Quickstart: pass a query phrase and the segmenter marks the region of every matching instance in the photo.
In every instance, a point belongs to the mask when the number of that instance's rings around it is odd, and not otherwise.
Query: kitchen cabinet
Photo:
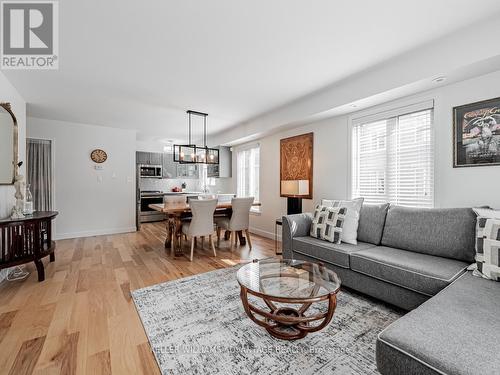
[[[198,169],[198,165],[194,164],[184,164],[176,163],[177,165],[177,170],[176,177],[178,178],[191,179],[195,179],[199,178]]]
[[[232,152],[230,147],[221,146],[217,147],[219,150],[219,164],[207,164],[207,177],[223,178],[227,178],[232,176]]]
[[[219,177],[223,178],[227,178],[232,177],[232,152],[230,147],[220,146],[219,149]]]
[[[136,164],[141,164],[146,165],[150,164],[149,161],[150,159],[149,154],[151,153],[147,152],[137,151],[136,154]]]
[[[212,178],[218,178],[219,176],[219,164],[208,164],[207,167],[207,177]]]
[[[136,154],[136,164],[151,165],[162,165],[163,153],[159,153],[147,152],[137,151]]]
[[[163,153],[150,153],[150,164],[153,165],[162,165],[163,159]]]
[[[163,155],[162,162],[162,166],[163,178],[176,178],[177,176],[177,165],[178,163],[173,162],[173,154],[168,153],[164,153]]]

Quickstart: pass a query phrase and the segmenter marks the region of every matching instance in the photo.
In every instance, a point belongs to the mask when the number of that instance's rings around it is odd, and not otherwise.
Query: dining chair
[[[180,195],[164,195],[163,200],[164,204],[172,206],[178,206],[185,205],[186,203],[186,196]],[[170,223],[170,228],[172,248],[175,246],[175,235],[176,237],[175,228],[173,222]],[[190,216],[185,217],[181,219],[184,221],[185,220],[190,220]]]
[[[221,230],[225,230],[230,231],[230,241],[231,249],[237,242],[237,231],[245,231],[248,242],[249,248],[252,249],[252,245],[249,230],[249,218],[250,210],[254,201],[254,197],[245,197],[243,198],[232,198],[231,204],[232,206],[232,214],[230,218],[224,217],[216,218],[217,232],[217,246],[220,246],[220,238]]]
[[[192,214],[192,220],[189,222],[183,223],[182,228],[182,233],[191,238],[191,248],[190,261],[193,261],[193,256],[195,244],[195,238],[200,237],[209,236],[209,241],[215,257],[216,253],[212,235],[215,233],[214,226],[214,214],[217,203],[216,199],[211,200],[194,200],[190,201],[190,206]],[[181,247],[182,245],[182,235],[181,237]]]

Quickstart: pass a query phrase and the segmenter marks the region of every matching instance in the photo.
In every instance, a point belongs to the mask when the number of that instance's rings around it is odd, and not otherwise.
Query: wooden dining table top
[[[155,210],[160,212],[173,214],[176,213],[190,212],[191,210],[189,204],[185,203],[179,204],[181,203],[164,203],[162,204],[150,204],[149,207]],[[216,208],[217,209],[228,209],[232,208],[231,202],[218,202]],[[252,206],[261,206],[261,203],[257,202],[253,202]]]

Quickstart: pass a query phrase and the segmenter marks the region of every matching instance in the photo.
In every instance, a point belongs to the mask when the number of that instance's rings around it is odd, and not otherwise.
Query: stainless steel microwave
[[[140,165],[140,177],[143,178],[162,178],[162,166],[160,165]]]

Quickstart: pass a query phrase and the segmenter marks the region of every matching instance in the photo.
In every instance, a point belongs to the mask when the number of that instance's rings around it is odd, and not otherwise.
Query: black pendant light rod
[[[188,144],[190,145],[192,144],[191,139],[191,113],[192,112],[188,111]]]
[[[204,118],[204,145],[206,149],[207,147],[207,115],[205,115]]]

